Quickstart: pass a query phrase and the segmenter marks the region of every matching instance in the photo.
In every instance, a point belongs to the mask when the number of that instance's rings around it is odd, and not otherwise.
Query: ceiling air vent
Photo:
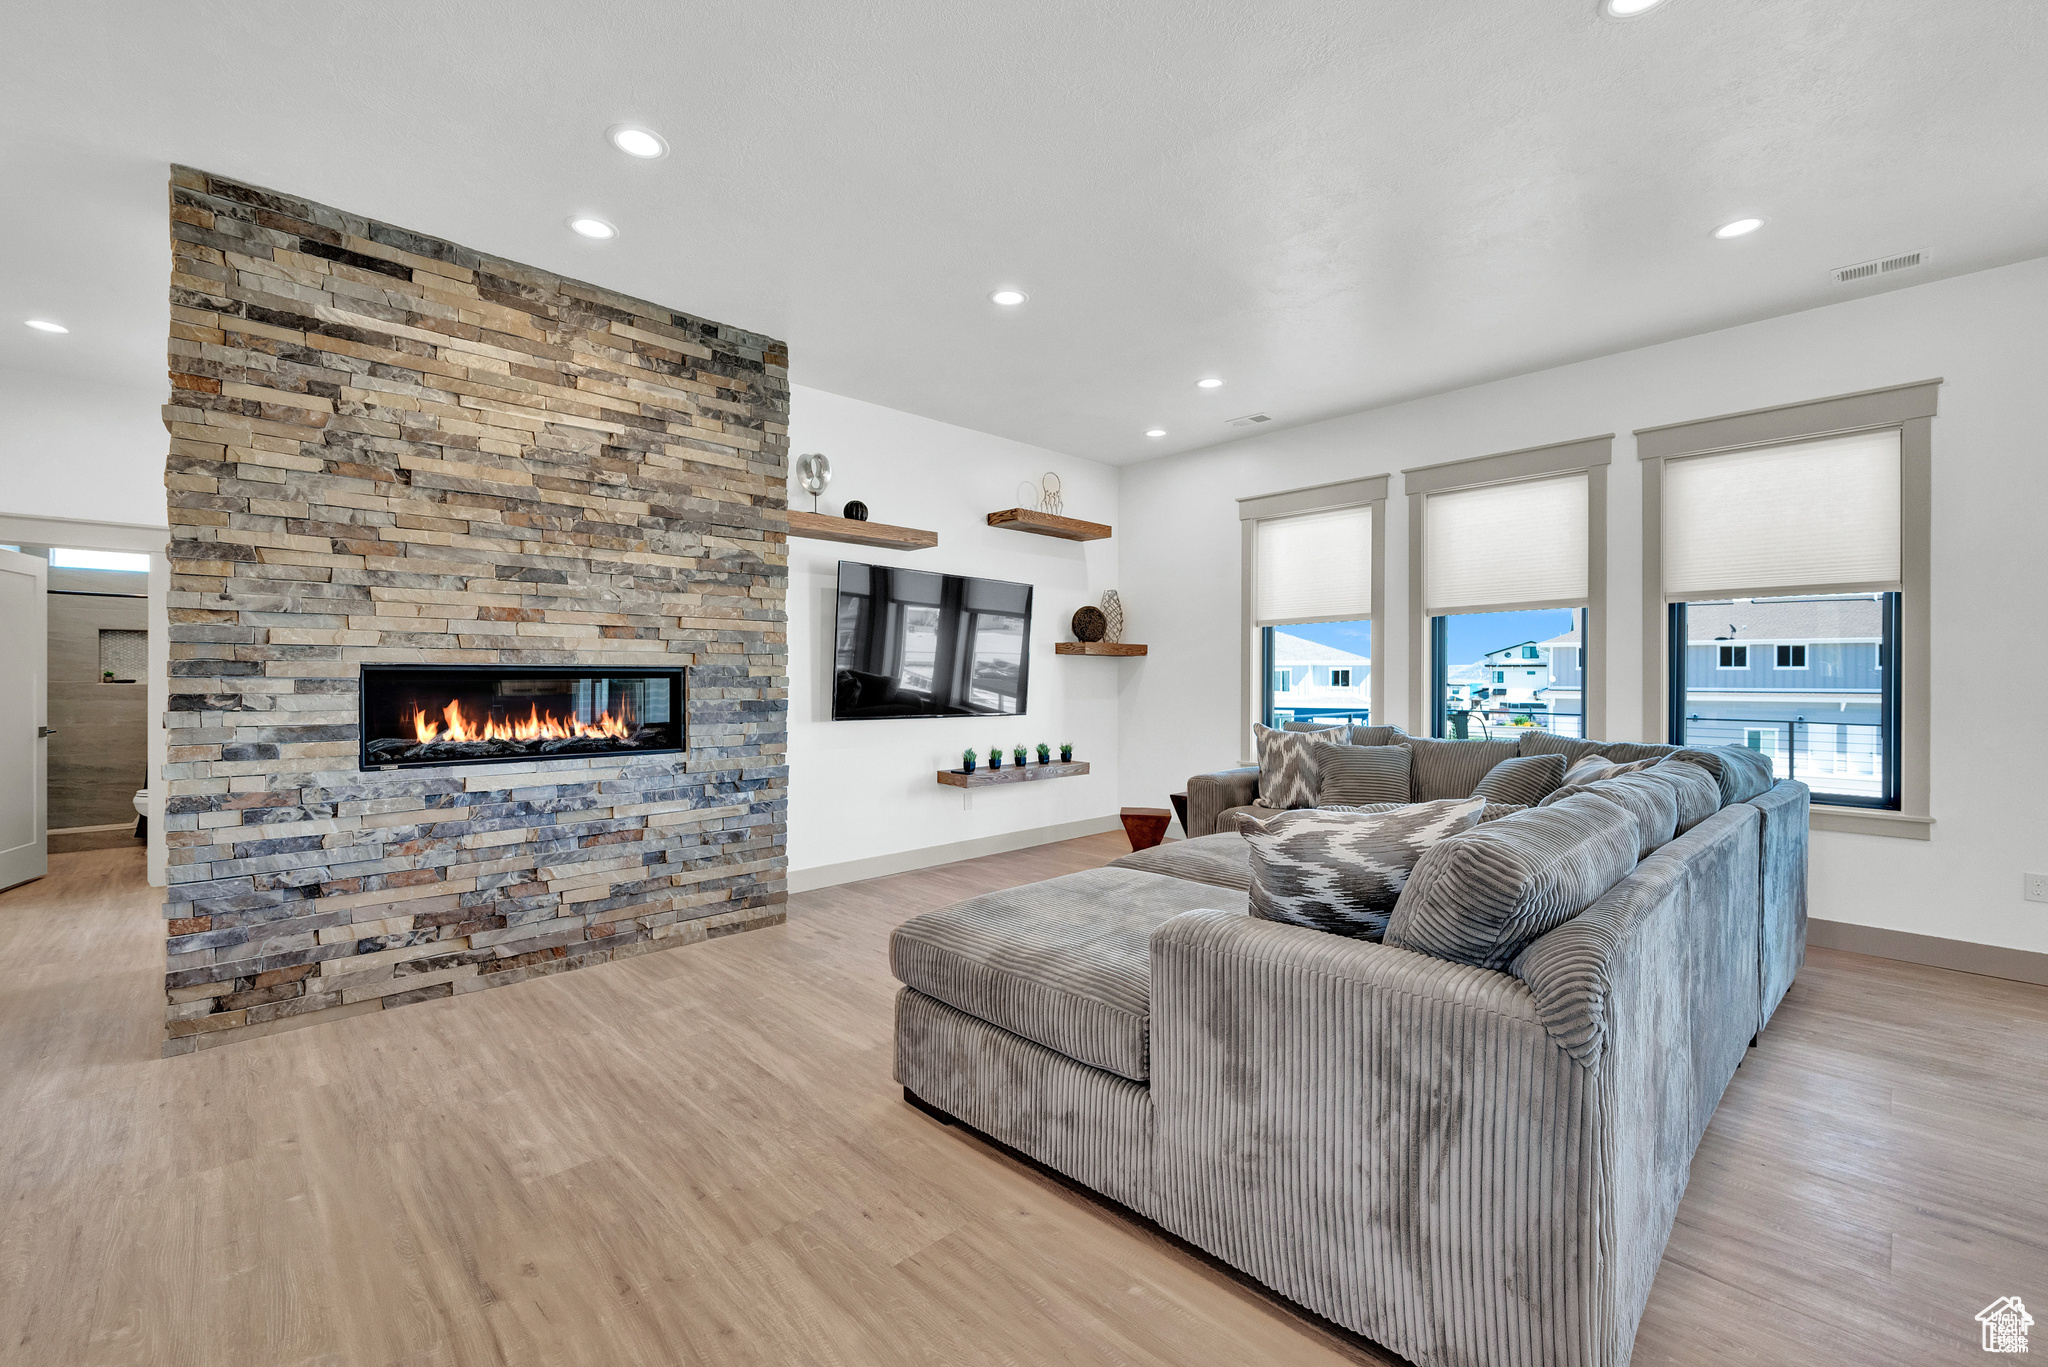
[[[1834,269],[1830,274],[1835,284],[1851,283],[1921,266],[1927,261],[1929,253],[1923,249]]]
[[[1227,425],[1243,429],[1266,423],[1272,420],[1268,414],[1262,412],[1229,419]]]

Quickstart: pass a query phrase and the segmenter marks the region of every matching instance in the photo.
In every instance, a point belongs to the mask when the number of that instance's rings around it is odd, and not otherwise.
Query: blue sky
[[[1449,620],[1447,656],[1452,664],[1474,663],[1489,651],[1528,640],[1541,641],[1568,631],[1573,623],[1573,610],[1560,609],[1454,616]],[[1371,622],[1335,622],[1287,626],[1280,629],[1288,634],[1340,648],[1371,658]]]

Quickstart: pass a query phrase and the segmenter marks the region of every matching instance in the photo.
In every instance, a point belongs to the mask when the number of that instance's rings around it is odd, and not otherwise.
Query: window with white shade
[[[1373,576],[1372,516],[1370,507],[1353,507],[1256,521],[1255,614],[1259,627],[1365,618],[1371,615]]]
[[[1428,494],[1425,501],[1425,604],[1430,615],[1583,605],[1588,595],[1588,476],[1584,471],[1553,478],[1534,479]]]
[[[1898,702],[1883,665],[1899,650],[1901,570],[1901,432],[1891,429],[1668,459],[1661,480],[1662,576],[1669,607],[1671,740],[1689,745],[1742,745],[1768,755],[1778,777],[1806,783],[1818,803],[1895,809],[1899,806]],[[1730,639],[1749,639],[1757,646],[1725,644]]]
[[[1372,635],[1383,553],[1378,532],[1383,516],[1386,476],[1376,477],[1238,500],[1244,531],[1245,624],[1253,688],[1248,695],[1250,718],[1274,727],[1289,723],[1364,724],[1373,719]]]
[[[1418,470],[1422,573],[1418,605],[1427,622],[1430,675],[1425,698],[1431,734],[1461,738],[1500,737],[1531,726],[1574,738],[1588,736],[1584,647],[1592,598],[1596,480],[1604,492],[1604,468],[1544,471],[1540,461],[1530,476],[1459,486],[1456,466]],[[1605,466],[1606,444],[1604,439],[1555,449],[1555,463]],[[1471,462],[1475,478],[1500,470],[1503,456]],[[1433,479],[1453,487],[1428,488]]]
[[[1662,488],[1662,569],[1666,598],[1704,600],[1731,595],[1772,596],[1816,592],[1831,593],[1896,588],[1900,579],[1900,433],[1892,430],[1670,460],[1665,463]]]

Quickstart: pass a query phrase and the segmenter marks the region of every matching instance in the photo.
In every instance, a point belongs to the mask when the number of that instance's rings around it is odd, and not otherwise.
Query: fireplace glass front
[[[569,666],[440,666],[364,665],[361,680],[361,769],[383,769],[609,755],[644,755],[679,752],[684,748],[684,684],[682,670]]]

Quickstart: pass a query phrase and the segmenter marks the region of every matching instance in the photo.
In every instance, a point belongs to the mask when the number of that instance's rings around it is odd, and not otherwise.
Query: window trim
[[[1716,669],[1747,671],[1750,667],[1748,660],[1749,643],[1723,643],[1718,645]],[[1733,658],[1735,652],[1740,652],[1740,663],[1732,663],[1724,662]]]
[[[1408,664],[1411,728],[1428,735],[1441,704],[1431,685],[1436,676],[1434,654],[1438,634],[1426,613],[1425,576],[1426,556],[1425,501],[1428,494],[1492,484],[1510,483],[1584,472],[1588,482],[1588,593],[1584,603],[1568,605],[1583,609],[1581,716],[1586,739],[1606,738],[1607,476],[1615,434],[1610,434],[1403,470],[1404,489],[1409,499],[1409,660]]]
[[[1891,428],[1900,432],[1901,502],[1899,612],[1896,636],[1899,811],[1882,811],[1815,803],[1810,821],[1814,829],[1927,840],[1931,838],[1930,727],[1931,647],[1931,436],[1941,378],[1634,431],[1642,474],[1644,735],[1672,736],[1674,649],[1662,569],[1662,493],[1665,460]]]
[[[1272,669],[1262,630],[1256,625],[1255,540],[1258,521],[1367,505],[1371,508],[1372,586],[1369,621],[1373,623],[1373,654],[1369,676],[1368,706],[1373,724],[1384,724],[1384,640],[1386,564],[1385,508],[1391,476],[1382,474],[1237,499],[1241,534],[1241,758],[1244,763],[1256,763],[1252,724],[1263,720],[1270,710]]]

